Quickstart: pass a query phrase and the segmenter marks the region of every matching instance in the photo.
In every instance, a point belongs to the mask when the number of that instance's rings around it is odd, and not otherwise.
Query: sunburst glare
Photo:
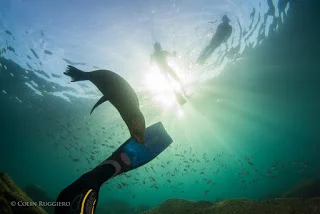
[[[155,102],[159,103],[162,108],[166,110],[175,111],[176,111],[179,116],[183,115],[182,111],[177,102],[174,94],[174,90],[180,92],[181,92],[181,86],[176,82],[169,77],[167,79],[164,73],[163,75],[156,66],[151,66],[151,67],[148,73],[146,74],[145,79],[145,84],[148,90],[152,93],[153,99]]]

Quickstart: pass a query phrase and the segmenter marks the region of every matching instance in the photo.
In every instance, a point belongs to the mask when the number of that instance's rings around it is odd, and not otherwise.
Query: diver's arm
[[[164,55],[167,56],[172,57],[176,57],[176,51],[171,52],[173,53],[167,51],[163,51]]]

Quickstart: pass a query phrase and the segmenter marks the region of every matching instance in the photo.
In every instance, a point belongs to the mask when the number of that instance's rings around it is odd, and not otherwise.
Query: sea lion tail
[[[71,82],[81,81],[86,80],[88,80],[88,76],[85,74],[87,73],[70,65],[68,65],[66,71],[65,70],[64,74],[71,77],[72,78]]]

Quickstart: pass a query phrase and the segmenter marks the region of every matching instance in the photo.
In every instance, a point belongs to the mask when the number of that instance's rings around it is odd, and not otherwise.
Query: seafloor
[[[320,214],[320,197],[314,198],[280,198],[271,200],[257,201],[246,199],[230,199],[221,201],[216,203],[207,201],[189,201],[181,199],[170,199],[148,211],[142,212],[133,209],[125,214],[187,214],[239,214],[308,214]],[[32,199],[19,187],[15,183],[7,174],[0,172],[0,214],[38,214],[53,213],[53,207],[44,207],[46,211],[41,207],[37,206],[12,206],[11,202],[16,202],[20,201],[27,202],[32,202]],[[318,182],[308,182],[298,188],[293,189],[287,196],[293,196],[301,193],[305,194],[311,190],[317,187]],[[124,214],[123,211],[117,211],[113,208],[105,209],[100,208],[95,214]],[[45,195],[43,191],[35,190],[37,188],[34,188],[33,194],[36,191],[38,195],[37,200],[41,200],[43,201],[50,200]],[[38,198],[41,194],[43,198]]]

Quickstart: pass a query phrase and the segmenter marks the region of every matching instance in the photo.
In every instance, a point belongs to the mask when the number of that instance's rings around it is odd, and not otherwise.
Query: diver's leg
[[[176,81],[182,85],[182,83],[180,79],[174,71],[170,68],[170,69],[167,70],[168,74]]]
[[[206,45],[206,48],[202,51],[200,55],[197,59],[196,62],[202,64],[203,64],[205,60],[207,57],[206,58],[207,54],[208,50],[209,52],[210,46],[209,44],[207,47]]]
[[[94,213],[95,208],[98,200],[98,196],[101,185],[109,179],[121,171],[116,169],[121,167],[114,161],[109,163],[100,165],[89,172],[84,174],[78,179],[62,191],[59,195],[56,201],[57,203],[68,202],[70,203],[70,206],[61,206],[57,205],[55,208],[55,214],[62,214],[81,213],[85,214],[90,213]]]
[[[179,84],[184,95],[185,97],[186,95],[186,93],[182,82],[175,72],[174,72],[170,67],[167,71],[170,76],[179,83]]]
[[[217,47],[215,44],[214,46],[212,46],[209,48],[208,49],[205,54],[205,55],[202,56],[200,63],[202,63],[203,64],[212,54]]]
[[[207,53],[207,58],[210,57],[217,47],[219,47],[220,44],[218,42],[214,42],[210,44],[210,48]]]
[[[202,53],[198,59],[200,59],[200,60],[196,62],[203,64],[211,55],[214,51],[220,44],[216,39],[212,39],[210,42],[210,43],[206,48],[204,52]]]

